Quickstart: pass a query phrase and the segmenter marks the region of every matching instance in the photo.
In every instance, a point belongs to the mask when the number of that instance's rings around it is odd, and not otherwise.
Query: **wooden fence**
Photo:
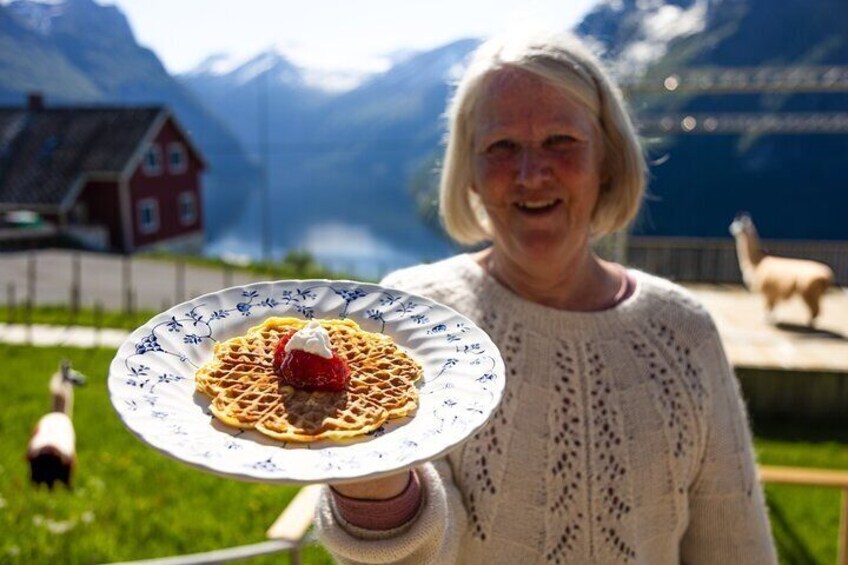
[[[742,279],[733,238],[677,238],[629,236],[626,243],[625,262],[633,267],[677,281],[740,284]],[[848,286],[848,241],[793,241],[772,240],[761,242],[765,253],[781,256],[815,260],[825,263],[833,269],[838,286]]]
[[[26,252],[0,253],[0,302],[11,309],[48,304],[65,304],[72,310],[100,307],[112,311],[121,310],[130,313],[139,309],[160,310],[194,296],[235,285],[274,278],[273,274],[247,273],[228,266],[216,268],[194,266],[181,261],[171,263],[127,256],[119,256],[79,251],[31,250]],[[742,282],[733,240],[729,238],[713,239],[628,237],[618,234],[600,241],[596,249],[603,256],[676,281],[738,284]],[[777,255],[818,260],[831,266],[839,286],[848,286],[848,242],[778,241],[763,242],[764,250]]]
[[[826,487],[839,489],[841,493],[840,512],[837,548],[837,565],[848,565],[848,472],[808,468],[800,468],[765,466],[759,466],[759,472],[760,480],[765,484],[781,484],[811,487]]]

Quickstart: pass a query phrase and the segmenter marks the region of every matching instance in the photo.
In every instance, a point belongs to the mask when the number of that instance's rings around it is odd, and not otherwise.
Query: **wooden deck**
[[[800,298],[796,297],[777,306],[773,324],[766,321],[763,299],[738,285],[720,285],[686,284],[687,288],[695,293],[712,314],[717,324],[730,359],[735,368],[756,369],[779,369],[783,370],[848,374],[848,289],[840,288],[829,292],[822,300],[822,311],[814,329],[806,327],[807,310]]]

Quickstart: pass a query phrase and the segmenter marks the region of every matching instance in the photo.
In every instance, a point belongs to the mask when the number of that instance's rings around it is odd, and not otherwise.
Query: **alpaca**
[[[750,291],[762,293],[765,297],[768,314],[771,319],[775,305],[780,301],[786,300],[796,293],[803,299],[809,310],[809,326],[813,326],[820,311],[820,299],[834,281],[834,274],[827,265],[815,261],[771,256],[762,252],[756,228],[748,214],[738,214],[729,228],[736,241],[738,258],[745,285]]]
[[[68,361],[63,361],[59,372],[54,374],[49,384],[52,401],[52,410],[41,418],[33,431],[27,450],[27,459],[30,465],[31,481],[36,484],[47,484],[51,489],[57,480],[70,487],[72,473],[76,463],[75,442],[75,434],[72,421],[73,397],[73,386],[84,384],[84,379],[81,374],[71,369]]]

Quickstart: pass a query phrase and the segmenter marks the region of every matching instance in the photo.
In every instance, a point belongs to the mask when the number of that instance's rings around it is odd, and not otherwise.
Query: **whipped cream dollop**
[[[312,320],[304,327],[292,335],[292,336],[285,346],[285,352],[288,353],[294,350],[299,350],[319,356],[328,359],[333,357],[329,333],[321,326],[319,322]]]

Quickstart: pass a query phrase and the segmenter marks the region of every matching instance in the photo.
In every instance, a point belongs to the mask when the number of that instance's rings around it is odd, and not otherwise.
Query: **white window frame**
[[[184,191],[179,193],[178,200],[178,211],[180,222],[183,226],[188,226],[196,223],[198,215],[197,210],[197,199],[195,193],[191,191]],[[188,204],[190,207],[190,214],[184,214],[184,204]]]
[[[139,232],[143,234],[149,234],[156,233],[160,227],[159,208],[157,199],[153,198],[145,198],[138,201],[137,206],[137,217]],[[146,223],[144,220],[144,210],[149,207],[150,213],[150,222]]]
[[[147,176],[157,176],[161,174],[163,169],[163,158],[161,146],[157,143],[151,143],[150,145],[143,155],[142,164],[142,169]],[[154,163],[151,163],[148,159],[150,155],[154,155]]]
[[[188,156],[184,145],[179,142],[169,142],[167,150],[167,163],[168,169],[171,174],[183,174],[188,168]],[[176,154],[180,156],[180,160],[178,165],[175,165],[172,161],[172,155]]]

